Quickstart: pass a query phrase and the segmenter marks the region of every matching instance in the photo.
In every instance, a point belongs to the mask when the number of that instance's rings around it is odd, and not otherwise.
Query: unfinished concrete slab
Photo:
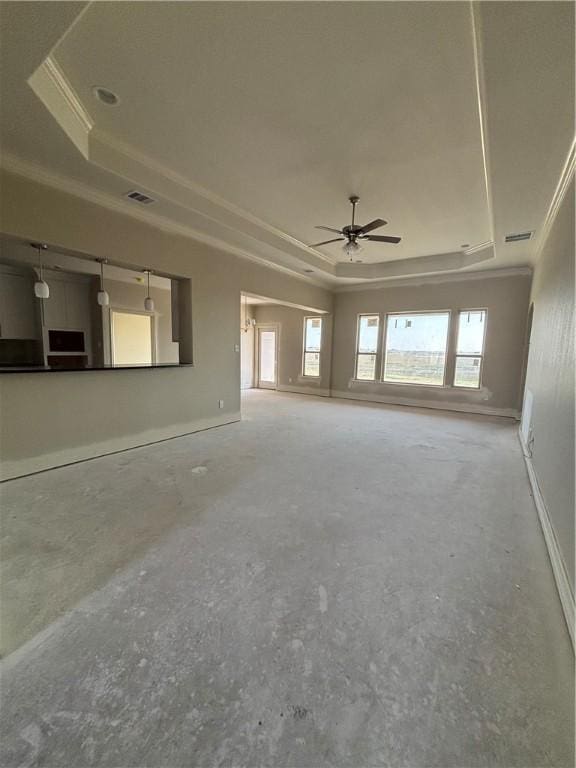
[[[532,767],[573,765],[573,657],[512,420],[255,391],[244,395],[244,422],[13,481],[3,486],[4,642],[8,654],[3,664],[3,766],[289,766]]]

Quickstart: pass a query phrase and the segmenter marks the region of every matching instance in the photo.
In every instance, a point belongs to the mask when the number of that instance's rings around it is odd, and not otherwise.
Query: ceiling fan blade
[[[341,237],[339,238],[338,238],[310,245],[309,247],[313,248],[328,244],[345,240],[347,238]]]
[[[401,237],[389,236],[379,236],[367,236],[362,239],[364,240],[380,242],[397,243],[401,242]]]
[[[386,220],[380,219],[376,219],[371,222],[361,227],[361,233],[367,233],[387,224]]]
[[[314,227],[316,228],[340,234],[342,234],[342,230],[329,227],[320,225]]]

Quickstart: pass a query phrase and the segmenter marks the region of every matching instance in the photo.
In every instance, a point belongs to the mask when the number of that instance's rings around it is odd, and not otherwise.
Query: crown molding
[[[267,223],[250,213],[190,180],[130,145],[106,133],[95,127],[92,133],[90,145],[90,161],[99,164],[98,160],[115,155],[124,159],[123,164],[142,168],[156,175],[157,179],[164,179],[174,186],[172,190],[160,192],[163,196],[180,205],[184,204],[176,193],[185,191],[213,206],[205,211],[198,204],[190,207],[222,225],[221,211],[224,210],[244,223],[249,223],[259,230],[263,230],[291,245],[331,265],[335,265],[336,261],[325,254],[315,250],[298,239]],[[224,222],[227,227],[235,228]],[[104,166],[108,170],[115,170]],[[155,191],[151,185],[150,190]]]
[[[5,171],[105,208],[119,214],[127,216],[168,233],[185,237],[260,265],[281,272],[301,281],[326,288],[326,283],[317,277],[303,275],[284,266],[257,256],[227,243],[175,222],[168,218],[149,211],[140,210],[127,201],[119,200],[104,192],[98,191],[87,185],[60,175],[41,166],[24,160],[8,153],[3,153],[0,157],[0,168]]]
[[[539,259],[551,229],[576,170],[576,136],[571,145],[548,209],[536,245],[535,258]]]
[[[479,270],[474,271],[409,277],[389,280],[333,287],[333,293],[342,293],[403,287],[415,287],[421,285],[438,284],[456,282],[480,280],[521,276],[532,277],[532,267],[511,267],[510,268]]]
[[[311,248],[297,239],[193,182],[142,152],[97,128],[54,56],[50,54],[30,77],[28,83],[34,92],[86,160],[98,167],[125,178],[158,196],[203,216],[224,227],[272,247],[300,260],[311,267],[330,274],[335,262],[327,255]]]
[[[53,57],[48,56],[29,78],[28,83],[36,95],[55,119],[83,156],[88,159],[89,151],[89,137],[94,127],[94,123],[90,115],[81,102],[69,82]]]

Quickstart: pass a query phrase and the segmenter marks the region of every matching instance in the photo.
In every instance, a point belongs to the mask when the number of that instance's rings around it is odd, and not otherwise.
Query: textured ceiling
[[[476,3],[422,3],[272,2],[250,3],[94,3],[90,5],[58,3],[2,3],[2,147],[8,156],[106,195],[123,206],[122,193],[141,185],[158,199],[149,213],[207,239],[302,274],[308,269],[335,285],[348,268],[350,278],[378,277],[380,266],[395,262],[396,275],[442,270],[419,258],[445,254],[441,269],[455,268],[463,246],[496,241],[489,260],[472,268],[524,265],[532,262],[537,241],[509,246],[501,242],[508,231],[541,228],[573,137],[573,5],[569,3]],[[351,216],[347,198],[352,192],[361,196],[358,217],[361,223],[380,216],[390,223],[379,233],[403,236],[401,245],[366,244],[362,256],[365,274],[337,262],[347,260],[338,243],[312,251],[305,245],[325,239],[315,225],[344,226]],[[49,56],[94,127],[83,155],[68,138],[65,122],[46,98],[43,104],[26,81]],[[119,106],[105,107],[92,96],[94,85],[104,85],[120,95]]]

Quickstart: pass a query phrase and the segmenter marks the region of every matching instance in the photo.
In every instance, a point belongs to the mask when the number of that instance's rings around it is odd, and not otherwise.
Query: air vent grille
[[[505,236],[505,243],[510,243],[515,242],[532,239],[531,238],[533,234],[532,231],[517,233],[510,234]]]
[[[147,205],[155,202],[155,200],[147,195],[143,193],[136,190],[134,190],[126,194],[126,197],[141,204]]]

